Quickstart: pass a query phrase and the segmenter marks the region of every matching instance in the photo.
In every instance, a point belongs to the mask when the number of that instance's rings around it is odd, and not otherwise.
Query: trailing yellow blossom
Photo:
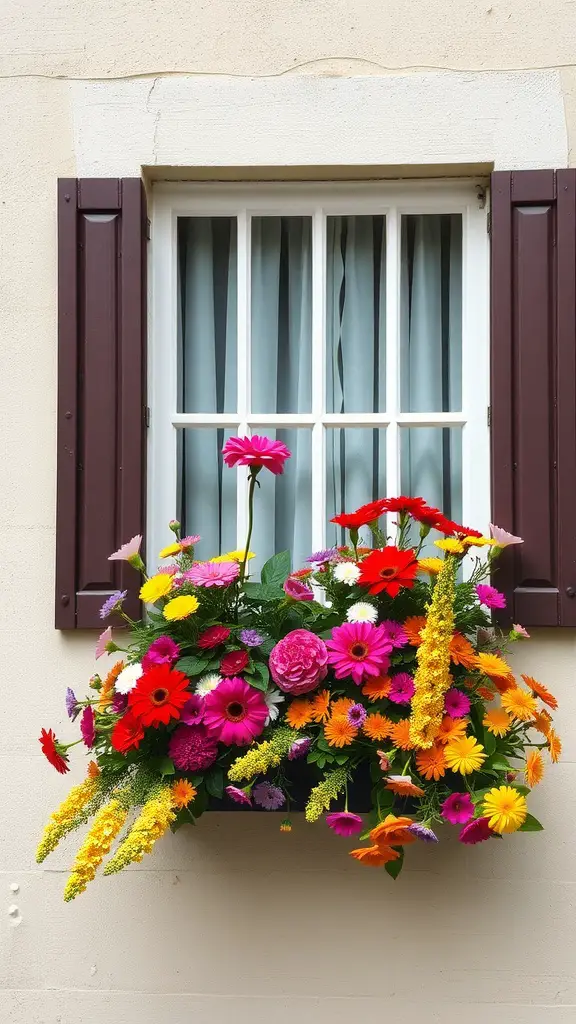
[[[125,666],[124,660],[119,660],[112,668],[107,675],[101,686],[97,708],[98,711],[103,711],[111,704],[113,699],[116,680]]]
[[[277,766],[288,752],[293,742],[300,737],[296,730],[286,728],[276,730],[271,740],[266,740],[252,747],[243,755],[235,760],[228,772],[228,778],[233,782],[251,779],[260,774],[265,774],[269,768]]]
[[[425,625],[421,633],[421,642],[417,651],[417,668],[414,679],[415,691],[412,701],[412,712],[410,722],[410,739],[416,748],[431,748],[442,721],[444,710],[444,697],[451,684],[450,665],[450,645],[454,630],[454,606],[456,578],[456,559],[447,555],[438,575]]]
[[[176,817],[174,798],[170,786],[164,786],[147,800],[125,839],[106,866],[103,874],[108,875],[118,872],[131,863],[141,861],[144,855],[150,852],[158,839],[165,833]]]
[[[163,597],[167,596],[170,592],[173,586],[173,579],[168,573],[159,573],[146,581],[142,586],[140,590],[140,597],[143,602],[149,604],[153,604]]]
[[[57,846],[61,839],[82,822],[81,813],[86,806],[95,796],[99,787],[98,778],[89,777],[78,785],[74,786],[57,810],[53,812],[44,829],[36,854],[36,863],[42,863],[45,859]]]
[[[326,775],[322,781],[315,787],[311,791],[305,810],[305,817],[308,822],[315,822],[345,788],[347,781],[347,770],[343,767],[335,770]]]
[[[452,555],[463,554],[465,553],[466,549],[463,543],[459,540],[455,538],[446,538],[434,542],[437,547]]]
[[[64,891],[64,900],[69,901],[85,890],[88,883],[93,880],[98,868],[109,851],[115,838],[118,834],[126,821],[128,811],[118,798],[114,797],[98,811],[91,826],[90,830],[77,854],[72,870]]]

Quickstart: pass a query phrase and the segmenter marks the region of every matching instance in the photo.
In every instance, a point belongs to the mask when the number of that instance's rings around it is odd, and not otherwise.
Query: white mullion
[[[464,522],[475,528],[486,531],[490,517],[490,434],[488,422],[488,411],[490,400],[489,377],[489,247],[486,226],[486,212],[471,202],[463,216],[462,278],[462,405],[464,420],[462,443],[462,501]]]
[[[398,424],[400,379],[400,216],[396,207],[390,207],[386,217],[386,414],[388,418],[388,425],[386,431],[386,495],[395,496],[400,493],[400,437]]]
[[[326,489],[326,441],[325,436],[326,354],[326,218],[322,207],[314,210],[312,234],[312,413],[313,417],[312,440],[312,549],[317,550],[323,548],[325,543]]]
[[[250,433],[249,421],[251,406],[251,295],[251,215],[244,209],[239,212],[237,222],[237,388],[238,436],[244,436]],[[248,479],[246,469],[240,467],[237,471],[237,544],[240,549],[245,543],[248,524]]]

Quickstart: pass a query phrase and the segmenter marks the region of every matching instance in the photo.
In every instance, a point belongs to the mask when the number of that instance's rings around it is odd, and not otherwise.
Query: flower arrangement
[[[522,541],[494,525],[489,538],[450,520],[419,497],[382,498],[331,520],[349,533],[347,544],[310,554],[306,567],[291,571],[288,551],[277,554],[264,565],[259,583],[249,578],[253,503],[262,468],[279,475],[290,453],[283,444],[257,436],[228,440],[223,450],[226,465],[249,467],[249,529],[245,548],[199,562],[193,553],[199,537],[182,537],[179,522],[170,522],[173,541],[160,552],[161,569],[149,576],[140,555],[141,538],[137,536],[109,557],[126,560],[142,574],[141,599],[148,606],[144,620],[133,623],[123,611],[124,592],[116,592],[102,605],[102,619],[119,612],[128,625],[124,642],[107,627],[96,644],[96,659],[106,653],[120,656],[108,673],[90,679],[90,696],[80,701],[69,688],[65,704],[70,720],[79,719],[81,742],[91,754],[86,780],[75,786],[47,823],[36,856],[41,863],[65,835],[91,820],[63,895],[69,901],[82,891],[120,838],[103,872],[109,875],[142,858],[168,829],[195,822],[212,800],[224,799],[238,806],[285,811],[280,830],[291,830],[292,762],[307,759],[310,783],[304,811],[307,823],[321,818],[337,836],[357,836],[361,844],[349,853],[362,864],[383,867],[394,878],[400,873],[407,844],[438,842],[437,824],[456,825],[460,843],[473,844],[509,833],[543,828],[527,809],[527,794],[544,777],[544,752],[555,763],[562,748],[550,716],[558,702],[541,682],[524,675],[517,681],[505,657],[509,647],[529,636],[520,624],[505,633],[492,626],[490,610],[505,608],[505,597],[488,582],[502,548]],[[42,729],[41,750],[58,772],[69,772],[69,745]],[[353,806],[349,791],[363,772],[371,783],[371,810]],[[434,557],[422,551],[432,529],[439,534]]]

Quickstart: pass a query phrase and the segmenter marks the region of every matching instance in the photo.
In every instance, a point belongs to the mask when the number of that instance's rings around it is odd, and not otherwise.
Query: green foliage
[[[273,586],[281,589],[283,584],[290,573],[291,569],[291,561],[290,552],[286,550],[276,554],[266,561],[261,570],[261,582],[266,585]]]
[[[399,852],[400,856],[396,860],[387,862],[384,866],[385,870],[393,879],[397,878],[402,870],[404,862],[404,848],[397,846],[392,848]]]
[[[524,832],[541,831],[545,827],[531,814],[527,814],[527,816],[519,831]]]
[[[190,677],[198,676],[202,674],[207,670],[211,659],[211,655],[199,656],[195,655],[192,655],[181,658],[176,664],[176,669],[184,673]]]

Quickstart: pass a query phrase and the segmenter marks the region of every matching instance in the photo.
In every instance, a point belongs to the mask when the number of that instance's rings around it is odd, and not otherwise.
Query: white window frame
[[[187,427],[231,428],[240,435],[286,427],[312,428],[312,550],[324,548],[326,535],[325,436],[327,427],[386,427],[386,494],[400,494],[400,426],[458,426],[462,428],[462,491],[463,521],[470,526],[486,530],[490,513],[489,400],[489,245],[484,187],[475,179],[397,182],[231,183],[160,183],[153,186],[150,257],[151,292],[148,355],[148,400],[150,415],[148,458],[147,550],[154,554],[167,542],[167,523],[177,515],[177,431]],[[462,214],[462,410],[442,413],[402,413],[400,407],[400,216],[443,213]],[[312,217],[312,406],[309,414],[251,414],[250,315],[251,217],[288,215]],[[326,317],[326,216],[380,214],[386,216],[386,413],[326,413],[325,327]],[[177,221],[178,217],[236,216],[238,233],[237,294],[237,413],[177,413]],[[247,471],[237,470],[237,547],[244,546],[247,524]]]

